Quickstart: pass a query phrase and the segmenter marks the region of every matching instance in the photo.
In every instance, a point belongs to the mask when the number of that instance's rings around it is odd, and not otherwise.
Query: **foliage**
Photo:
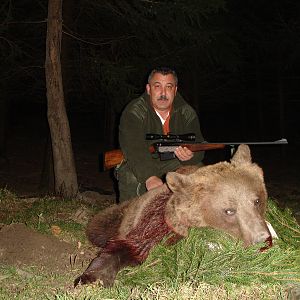
[[[274,226],[280,238],[274,241],[274,246],[266,251],[262,252],[259,251],[263,244],[253,246],[245,249],[242,244],[236,242],[230,237],[222,232],[210,229],[192,229],[189,234],[188,238],[181,241],[172,247],[167,247],[162,244],[155,248],[145,263],[138,268],[134,269],[129,269],[123,272],[119,279],[123,284],[127,284],[141,286],[163,282],[175,286],[179,286],[184,283],[189,282],[196,285],[200,282],[205,282],[209,284],[214,284],[231,283],[239,285],[248,285],[260,283],[266,284],[270,283],[275,284],[281,282],[291,283],[300,282],[300,227],[292,216],[290,211],[281,212],[271,200],[268,214],[268,218]]]
[[[62,64],[72,78],[71,94],[72,98],[71,105],[86,105],[97,102],[101,106],[108,97],[115,110],[120,111],[126,102],[143,89],[145,82],[145,74],[154,66],[162,64],[174,66],[180,71],[190,72],[190,65],[196,66],[196,60],[203,71],[208,68],[204,66],[226,63],[222,56],[235,55],[229,35],[223,30],[218,18],[220,14],[225,11],[225,0],[203,1],[123,1],[101,1],[83,0],[78,2],[64,1],[64,7],[68,8],[63,10],[64,26]],[[5,1],[0,9],[0,13],[6,17],[2,25],[3,33],[0,45],[10,53],[16,53],[17,48],[19,54],[11,60],[12,64],[8,70],[14,72],[18,69],[18,80],[22,81],[23,87],[22,96],[42,92],[45,86],[43,73],[44,47],[46,32],[45,19],[47,15],[47,3],[43,1],[31,3],[27,0],[22,0],[12,6],[10,1]],[[34,89],[28,89],[30,81],[34,82]],[[71,78],[64,78],[65,83]],[[2,57],[8,57],[4,52]],[[30,14],[23,13],[30,10]],[[217,46],[221,40],[221,47]]]
[[[300,252],[299,248],[300,234],[300,228],[289,209],[283,210],[279,209],[275,202],[270,199],[267,214],[267,219],[275,229],[279,237],[274,243],[273,247],[263,252],[258,251],[264,245],[256,245],[246,249],[238,242],[226,234],[211,229],[191,230],[188,237],[171,247],[167,247],[162,243],[153,249],[145,263],[138,267],[125,269],[119,273],[115,287],[108,289],[103,289],[99,284],[80,287],[75,289],[71,287],[74,279],[86,266],[82,265],[82,270],[77,269],[67,269],[65,274],[50,273],[45,270],[37,270],[32,267],[0,267],[0,277],[1,285],[0,289],[1,299],[10,299],[13,291],[15,299],[125,299],[279,299],[287,299],[298,295],[300,288]],[[50,224],[58,224],[67,234],[59,237],[74,243],[82,238],[84,227],[75,221],[71,221],[74,214],[83,203],[73,200],[64,200],[53,198],[45,198],[32,200],[20,199],[5,189],[0,190],[1,214],[5,215],[7,219],[1,219],[7,224],[11,222],[27,222],[30,226],[40,230],[46,225],[48,235]],[[83,249],[87,246],[83,243]],[[12,215],[13,219],[7,216]]]
[[[19,223],[23,223],[32,228],[39,231],[39,232],[49,234],[53,225],[59,226],[64,231],[66,240],[78,240],[85,241],[84,226],[87,220],[89,214],[92,210],[88,210],[84,207],[86,215],[84,220],[79,220],[76,218],[76,214],[81,208],[83,211],[83,206],[77,200],[63,199],[56,197],[50,197],[26,199],[21,199],[12,193],[5,189],[0,189],[0,205],[1,203],[0,212],[1,221],[4,224]]]
[[[71,97],[68,99],[70,108],[92,109],[97,105],[103,112],[110,104],[115,114],[119,113],[128,101],[143,91],[147,72],[154,66],[163,64],[175,67],[178,71],[182,80],[182,87],[192,104],[196,107],[201,97],[201,107],[220,107],[224,103],[241,101],[248,97],[251,102],[255,96],[255,88],[253,84],[256,68],[272,69],[279,64],[281,70],[296,70],[299,66],[299,23],[298,19],[299,5],[297,1],[276,1],[271,6],[265,1],[253,5],[252,1],[209,0],[127,1],[102,1],[88,0],[74,1],[66,0],[63,7],[64,29],[62,55],[63,70],[68,76],[64,78],[66,90]],[[32,101],[45,101],[44,67],[47,7],[47,1],[13,1],[3,0],[0,6],[0,56],[3,66],[0,73],[2,85],[11,98],[16,99],[21,96]]]
[[[300,228],[296,220],[292,215],[292,211],[288,208],[282,210],[278,209],[278,207],[275,201],[269,201],[267,215],[268,220],[273,226],[276,231],[280,232],[281,247],[287,246],[287,245],[291,246],[295,249],[300,249]]]
[[[86,62],[94,72],[89,72],[93,85],[99,89],[99,93],[105,98],[109,98],[116,110],[120,111],[124,104],[143,91],[147,72],[153,67],[159,65],[169,65],[174,67],[180,72],[191,72],[190,67],[192,64],[195,69],[192,73],[196,72],[201,68],[200,76],[207,74],[205,70],[217,63],[223,65],[227,63],[222,56],[236,53],[232,50],[233,42],[220,27],[217,20],[220,12],[224,11],[225,4],[223,0],[210,1],[123,1],[121,5],[118,1],[103,2],[95,1],[89,1],[79,20],[86,25],[80,28],[80,36],[90,37],[91,44],[81,44],[82,49],[87,53]],[[222,47],[217,47],[218,39],[222,39]],[[102,36],[102,39],[91,38],[93,36]],[[94,23],[82,21],[92,19]],[[215,49],[222,49],[219,53]]]
[[[22,99],[25,100],[34,96],[36,100],[41,100],[41,92],[44,91],[45,85],[43,77],[44,59],[46,30],[45,21],[47,13],[43,1],[32,5],[32,1],[25,0],[14,2],[7,0],[3,0],[0,5],[0,17],[1,21],[0,28],[0,55],[1,65],[0,76],[3,90],[10,98],[15,99],[22,95]]]

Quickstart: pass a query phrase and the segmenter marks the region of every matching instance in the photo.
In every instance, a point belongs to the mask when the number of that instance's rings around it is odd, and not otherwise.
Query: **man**
[[[138,98],[130,102],[122,113],[119,129],[119,141],[125,160],[117,170],[117,174],[120,194],[120,201],[127,200],[142,194],[163,184],[163,178],[166,173],[170,171],[174,171],[182,165],[192,164],[201,166],[204,153],[200,152],[193,153],[188,148],[178,147],[175,152],[176,158],[170,160],[162,161],[154,155],[149,152],[149,147],[154,141],[145,140],[146,133],[165,134],[171,133],[176,135],[190,133],[195,133],[197,142],[202,142],[203,138],[200,129],[199,121],[196,113],[192,107],[188,105],[177,91],[178,80],[175,71],[171,69],[162,67],[155,69],[150,73],[146,87],[146,92]]]

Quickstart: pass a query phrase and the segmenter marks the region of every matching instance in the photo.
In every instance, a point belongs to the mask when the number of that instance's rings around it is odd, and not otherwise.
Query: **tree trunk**
[[[283,80],[281,74],[281,69],[277,62],[277,89],[278,93],[279,109],[279,123],[280,137],[284,137],[285,135],[285,98],[284,91]]]
[[[71,37],[66,34],[62,34],[61,55],[61,62],[63,82],[64,94],[65,105],[67,108],[71,98],[73,94],[73,98],[76,84],[76,79],[74,75],[77,73],[73,71],[77,69],[75,59],[75,53],[77,45]],[[71,0],[63,0],[62,12],[63,16],[63,23],[67,28],[76,29],[73,21],[75,18],[75,14],[74,12],[77,5],[77,1]]]
[[[1,165],[1,160],[6,160],[6,150],[7,130],[7,121],[8,105],[7,96],[4,92],[4,94],[0,95],[0,163]]]
[[[260,139],[264,139],[265,135],[263,111],[263,103],[264,99],[262,87],[262,77],[261,62],[259,61],[259,57],[257,53],[256,54],[255,58],[256,86],[256,102],[257,106],[258,122],[258,134],[260,138]]]
[[[284,88],[284,84],[283,79],[281,75],[281,69],[279,63],[277,63],[277,87],[278,91],[279,111],[279,125],[280,137],[284,137],[285,135],[285,101]],[[286,147],[281,147],[281,162],[284,164],[286,160]],[[279,57],[281,56],[279,54],[278,56],[278,62],[280,61]]]
[[[40,192],[43,194],[47,193],[54,194],[55,190],[54,178],[53,163],[53,155],[51,141],[50,131],[47,131],[47,136],[44,147],[44,151],[42,167],[41,175],[40,179],[39,188]]]
[[[76,195],[78,191],[78,185],[74,159],[73,154],[71,140],[70,129],[64,101],[64,97],[62,80],[60,54],[61,50],[62,24],[62,0],[49,0],[48,7],[47,37],[46,42],[46,54],[45,69],[47,92],[48,109],[47,113],[52,143],[53,158],[55,182],[55,192],[65,197],[71,197]]]
[[[110,149],[116,147],[115,138],[116,138],[115,129],[115,121],[116,123],[115,116],[110,99],[105,99],[104,115],[103,120],[104,118],[104,137],[105,135],[104,144],[106,149]]]

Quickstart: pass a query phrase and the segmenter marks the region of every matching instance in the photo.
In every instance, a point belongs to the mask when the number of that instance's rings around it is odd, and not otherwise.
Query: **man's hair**
[[[154,74],[159,73],[163,75],[167,75],[172,74],[175,80],[176,86],[178,83],[178,78],[176,73],[175,70],[172,69],[168,67],[158,67],[154,69],[153,69],[149,75],[148,78],[148,83],[150,83],[150,81],[154,75]]]

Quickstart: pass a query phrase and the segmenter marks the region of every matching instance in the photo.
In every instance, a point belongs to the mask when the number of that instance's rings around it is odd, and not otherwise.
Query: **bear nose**
[[[270,234],[269,230],[265,230],[261,232],[256,235],[255,238],[253,242],[254,244],[262,242],[265,242],[271,239],[272,240],[271,234]]]
[[[254,240],[253,243],[254,244],[258,243],[265,242],[266,246],[261,248],[260,247],[260,252],[262,252],[272,247],[273,242],[271,233],[270,232],[268,228],[265,228],[267,229],[262,231],[256,235]]]

